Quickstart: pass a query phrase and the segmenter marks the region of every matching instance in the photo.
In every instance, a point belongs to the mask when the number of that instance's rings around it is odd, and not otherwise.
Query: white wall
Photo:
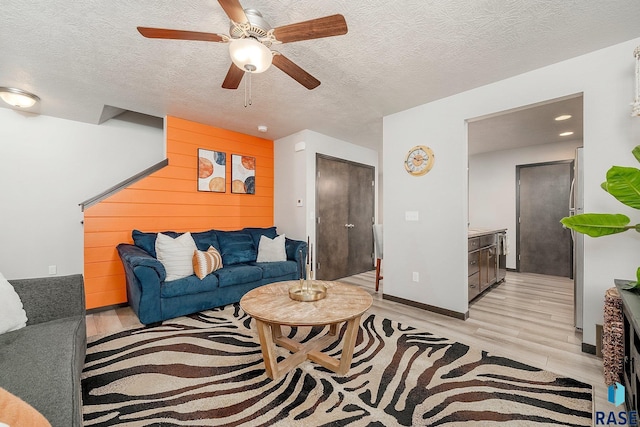
[[[83,273],[83,215],[78,204],[129,177],[164,159],[164,130],[119,120],[110,120],[101,125],[95,125],[23,113],[0,107],[0,271],[9,279],[48,276],[48,265],[57,265],[57,275]]]
[[[295,134],[274,141],[274,220],[279,232],[297,239],[305,240],[309,235],[311,243],[315,243],[315,194],[316,154],[322,154],[375,167],[375,176],[378,176],[378,152],[361,146],[356,145],[309,130],[304,130]],[[302,207],[295,206],[298,199],[302,199],[303,203]],[[295,152],[296,144],[305,149]],[[376,195],[377,193],[377,178],[376,180]],[[376,219],[377,215],[377,202],[376,204]]]
[[[516,255],[515,251],[517,239],[516,226],[516,166],[562,160],[572,160],[575,156],[575,149],[583,144],[581,140],[575,140],[556,143],[479,154],[469,157],[469,222],[471,228],[508,228],[509,252],[507,256],[507,268],[516,269]]]
[[[584,96],[584,133],[585,211],[597,212],[620,211],[638,219],[638,213],[623,207],[598,187],[611,164],[635,164],[630,152],[640,141],[640,119],[629,116],[634,95],[634,48],[640,44],[640,39],[636,39],[411,109],[384,118],[384,140],[383,144],[385,192],[384,216],[385,220],[385,293],[460,312],[467,311],[467,183],[466,179],[467,151],[466,119],[476,117],[582,92]],[[640,244],[637,234],[629,233],[600,239],[585,238],[585,297],[583,342],[595,345],[595,323],[602,323],[603,296],[606,289],[613,286],[613,278],[633,278],[640,259],[637,255]],[[403,169],[402,162],[408,149],[418,143],[433,147],[437,162],[430,174],[417,178],[411,177]],[[420,222],[405,222],[404,213],[410,210],[420,211]],[[420,271],[420,283],[411,282],[411,271]]]

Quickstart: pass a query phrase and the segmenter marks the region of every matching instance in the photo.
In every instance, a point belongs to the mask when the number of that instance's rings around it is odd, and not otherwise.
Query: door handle
[[[345,224],[345,228],[353,228],[356,226],[353,224]]]

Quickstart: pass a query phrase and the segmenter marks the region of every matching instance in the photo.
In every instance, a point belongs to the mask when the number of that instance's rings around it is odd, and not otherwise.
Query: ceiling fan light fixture
[[[36,104],[36,103],[40,101],[39,97],[33,94],[23,90],[15,88],[9,87],[0,87],[0,98],[6,103],[14,107],[21,108],[29,108]]]
[[[244,71],[248,71],[254,73],[261,73],[267,70],[271,65],[273,58],[273,54],[269,48],[257,40],[249,37],[250,38],[232,39],[229,44],[229,50],[232,61],[237,67]]]

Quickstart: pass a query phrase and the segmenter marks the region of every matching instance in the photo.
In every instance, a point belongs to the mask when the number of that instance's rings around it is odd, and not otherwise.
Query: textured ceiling
[[[317,88],[309,91],[275,67],[253,77],[253,105],[245,109],[243,85],[236,91],[220,88],[230,63],[227,46],[219,43],[145,39],[136,30],[136,25],[228,34],[229,21],[216,0],[43,0],[37,1],[3,0],[0,21],[0,86],[13,86],[34,92],[43,99],[33,112],[95,124],[121,109],[157,116],[171,115],[250,134],[275,139],[306,129],[376,149],[381,145],[383,116],[640,36],[640,0],[388,0],[283,0],[275,1],[241,0],[243,7],[259,9],[273,27],[338,13],[345,15],[349,30],[347,35],[280,45],[277,49],[323,83]],[[257,133],[258,124],[270,127],[266,134]]]

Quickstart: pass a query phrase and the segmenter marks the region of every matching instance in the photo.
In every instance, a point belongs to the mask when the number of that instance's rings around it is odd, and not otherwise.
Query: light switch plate
[[[408,221],[418,221],[419,219],[419,212],[417,211],[406,211],[405,214],[405,220]]]

